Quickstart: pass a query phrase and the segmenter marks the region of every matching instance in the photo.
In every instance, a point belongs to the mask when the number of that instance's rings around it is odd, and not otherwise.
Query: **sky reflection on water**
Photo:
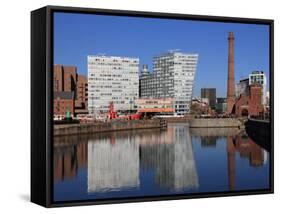
[[[190,129],[186,124],[170,124],[165,132],[157,129],[106,133],[89,136],[70,136],[54,138],[54,201],[81,200],[110,198],[152,196],[206,192],[265,189],[269,189],[269,153],[256,144],[244,133],[236,129]]]

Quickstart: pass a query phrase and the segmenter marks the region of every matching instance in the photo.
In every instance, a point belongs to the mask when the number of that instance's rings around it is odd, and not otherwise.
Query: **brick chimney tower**
[[[235,89],[234,70],[234,36],[233,32],[229,32],[228,37],[228,72],[227,91],[227,113],[231,114],[234,105],[235,103]]]

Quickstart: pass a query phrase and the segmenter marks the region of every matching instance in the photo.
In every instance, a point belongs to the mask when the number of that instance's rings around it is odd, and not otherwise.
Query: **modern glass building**
[[[110,102],[114,102],[114,109],[120,112],[131,111],[136,110],[135,100],[139,98],[139,59],[137,58],[122,57],[116,56],[93,55],[88,57],[88,110],[90,114],[93,114],[100,111],[107,112],[109,107]]]
[[[207,98],[209,102],[209,106],[213,109],[215,109],[216,105],[216,88],[201,88],[201,98]]]
[[[227,108],[227,99],[225,98],[219,97],[218,99],[217,97],[216,109],[217,113],[221,114],[226,112]]]
[[[190,54],[176,51],[174,52],[170,52],[154,57],[153,62],[153,72],[149,72],[146,65],[141,73],[140,80],[140,94],[141,98],[174,98],[174,104],[175,114],[180,115],[187,113],[189,110],[190,105],[192,96],[195,74],[197,66],[198,54]]]

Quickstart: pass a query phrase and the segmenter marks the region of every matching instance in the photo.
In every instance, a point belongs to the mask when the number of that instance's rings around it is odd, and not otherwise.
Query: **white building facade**
[[[147,72],[147,70],[143,71],[140,78],[141,98],[174,98],[174,104],[175,114],[179,115],[186,114],[189,110],[190,105],[192,97],[195,76],[197,65],[198,58],[198,54],[191,54],[179,52],[170,52],[154,57],[153,62],[153,72],[151,73]]]
[[[89,114],[94,114],[101,111],[106,112],[108,111],[110,102],[113,102],[115,111],[132,111],[136,110],[135,100],[139,98],[139,59],[137,58],[111,56],[89,55],[88,58],[88,108]]]
[[[266,90],[267,84],[267,82],[265,73],[262,71],[253,71],[249,76],[249,85],[251,85],[255,83],[261,84],[262,86],[262,104],[265,105],[266,103],[266,96],[267,88]]]
[[[240,97],[240,95],[243,95],[248,96],[249,94],[249,78],[245,78],[247,79],[243,79],[239,81],[236,85],[235,89],[236,97]]]

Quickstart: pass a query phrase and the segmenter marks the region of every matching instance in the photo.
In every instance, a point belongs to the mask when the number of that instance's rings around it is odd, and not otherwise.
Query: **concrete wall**
[[[238,135],[241,131],[237,126],[237,128],[233,127],[225,127],[219,128],[206,127],[202,128],[190,128],[190,132],[192,136],[201,137],[219,137],[234,136]]]
[[[187,117],[168,117],[163,119],[169,123],[176,123],[180,122],[184,123],[189,122],[190,119]]]
[[[59,136],[77,134],[86,134],[103,132],[112,131],[119,131],[124,130],[139,129],[160,128],[166,125],[166,124],[157,119],[152,119],[154,120],[143,120],[121,121],[101,122],[97,122],[93,124],[80,124],[58,125],[54,125],[54,136]]]
[[[215,128],[226,127],[240,127],[244,125],[237,119],[235,118],[203,118],[201,119],[191,119],[190,122],[190,127],[193,128],[198,128],[211,127]]]

